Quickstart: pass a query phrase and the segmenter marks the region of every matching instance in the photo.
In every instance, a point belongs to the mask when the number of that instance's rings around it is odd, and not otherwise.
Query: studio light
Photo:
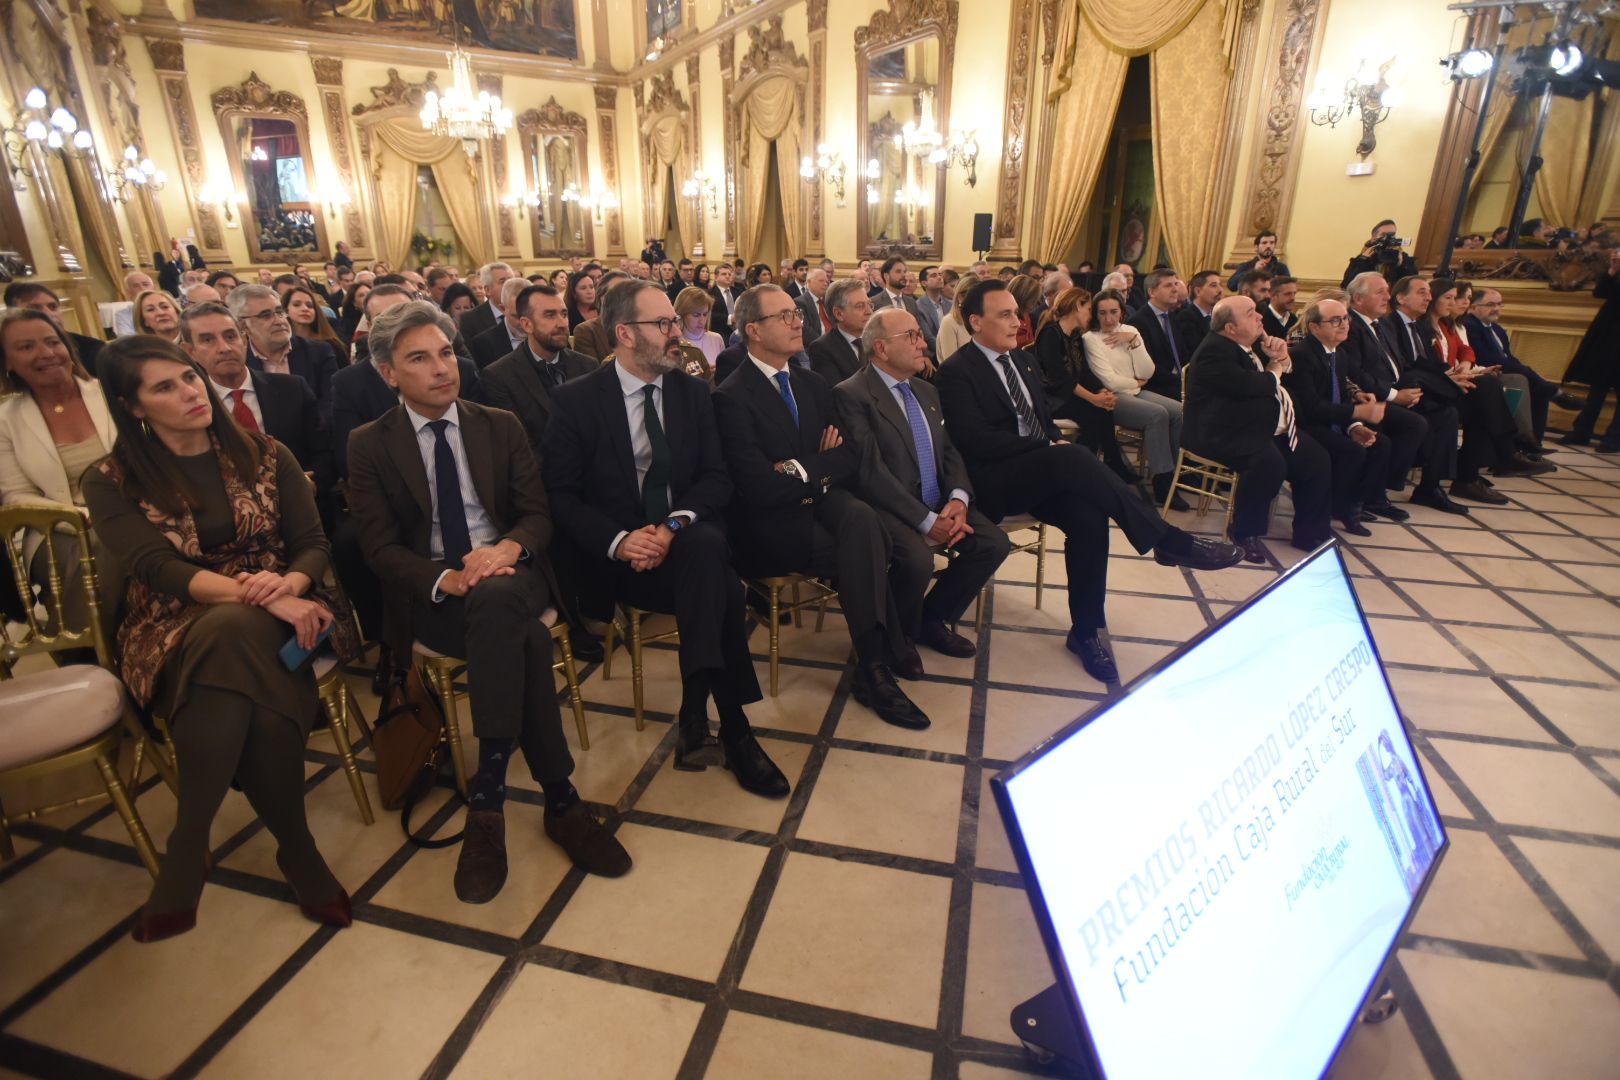
[[[1468,78],[1474,78],[1482,76],[1490,70],[1494,62],[1494,58],[1489,51],[1477,47],[1463,52],[1457,57],[1455,69],[1460,76]]]
[[[1571,43],[1554,47],[1549,62],[1555,74],[1559,76],[1570,76],[1580,69],[1583,58],[1583,54],[1579,47]]]

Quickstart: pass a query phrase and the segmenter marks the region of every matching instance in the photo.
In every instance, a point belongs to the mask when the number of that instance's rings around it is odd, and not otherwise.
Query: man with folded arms
[[[706,712],[711,695],[719,714],[724,763],[745,790],[772,798],[789,794],[789,783],[755,738],[743,707],[762,698],[748,648],[743,588],[730,564],[730,550],[720,513],[732,496],[732,484],[721,450],[708,383],[682,372],[681,325],[666,294],[655,282],[625,281],[604,295],[600,317],[616,360],[555,390],[555,413],[544,435],[544,475],[560,520],[581,549],[583,566],[616,601],[675,616],[682,683],[674,768],[698,772],[716,760]]]
[[[564,736],[554,680],[550,631],[540,619],[556,591],[545,555],[553,527],[540,470],[520,422],[511,413],[460,400],[454,322],[430,302],[410,301],[379,314],[370,331],[373,363],[402,399],[400,406],[353,433],[349,456],[351,504],[368,558],[408,617],[389,621],[405,631],[393,643],[395,656],[410,656],[412,638],[443,654],[464,658],[479,762],[469,781],[466,831],[454,878],[458,898],[481,904],[497,895],[506,878],[504,818],[505,777],[512,751],[521,746],[531,773],[545,794],[545,832],[585,871],[611,877],[629,872],[631,859],[616,839],[594,819],[568,778],[575,766]]]
[[[915,318],[903,309],[885,308],[874,313],[863,333],[862,344],[870,363],[834,388],[844,431],[865,453],[855,492],[878,512],[893,544],[890,580],[907,639],[954,658],[975,656],[975,644],[949,629],[1009,554],[1011,545],[1005,534],[972,505],[972,489],[965,464],[945,428],[936,389],[919,377],[927,366],[926,343]],[[949,551],[953,557],[930,591],[936,552]]]
[[[1119,681],[1114,659],[1099,634],[1104,629],[1109,520],[1116,522],[1138,553],[1153,550],[1158,563],[1213,570],[1236,564],[1244,553],[1233,545],[1196,538],[1167,523],[1091,452],[1061,439],[1046,404],[1039,361],[1016,345],[1020,320],[1017,301],[1004,282],[992,279],[973,284],[962,299],[962,313],[974,338],[941,365],[935,380],[948,430],[964,457],[985,517],[995,522],[1008,515],[1028,513],[1063,530],[1071,626],[1066,643],[1092,677],[1107,684]]]

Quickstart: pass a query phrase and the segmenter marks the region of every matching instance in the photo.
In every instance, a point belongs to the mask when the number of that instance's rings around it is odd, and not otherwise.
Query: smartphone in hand
[[[320,632],[312,649],[305,650],[299,645],[296,634],[287,641],[279,652],[280,660],[289,671],[298,671],[320,647],[324,644],[331,634],[334,622]]]

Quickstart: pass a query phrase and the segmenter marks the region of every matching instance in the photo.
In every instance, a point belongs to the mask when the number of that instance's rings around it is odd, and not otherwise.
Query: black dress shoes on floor
[[[627,852],[608,829],[597,821],[583,801],[576,801],[565,810],[555,813],[548,810],[544,816],[544,831],[569,857],[574,865],[588,873],[604,877],[621,877],[631,869],[631,860]]]
[[[570,627],[569,635],[571,651],[577,663],[600,663],[604,658],[604,650],[602,640],[580,627]]]
[[[1591,435],[1572,431],[1558,438],[1558,443],[1564,446],[1575,447],[1588,446],[1591,441]]]
[[[710,734],[707,718],[695,716],[691,717],[682,716],[677,720],[678,728],[677,739],[674,754],[673,767],[680,771],[704,771],[709,765],[719,765],[722,761],[718,741]]]
[[[1186,567],[1197,570],[1212,570],[1228,568],[1245,559],[1245,549],[1235,544],[1182,534],[1188,542],[1172,550],[1167,550],[1167,545],[1162,543],[1154,549],[1155,561],[1161,565]]]
[[[1557,471],[1557,467],[1549,463],[1533,460],[1520,453],[1515,452],[1504,461],[1497,463],[1492,470],[1493,474],[1499,476],[1532,476],[1543,475]]]
[[[507,860],[504,831],[504,814],[499,811],[469,811],[466,816],[465,831],[454,875],[455,894],[462,902],[472,904],[488,903],[501,891],[507,876]]]
[[[1462,516],[1467,516],[1469,512],[1468,508],[1454,501],[1440,487],[1421,487],[1414,490],[1409,499],[1410,503],[1427,507],[1446,513]]]
[[[1268,552],[1260,536],[1251,536],[1240,539],[1235,545],[1242,551],[1242,561],[1253,564],[1264,565],[1269,561]]]
[[[1096,632],[1083,632],[1071,629],[1066,640],[1066,647],[1079,658],[1086,672],[1098,681],[1111,685],[1119,683],[1119,676],[1113,657]]]
[[[1560,389],[1551,399],[1551,403],[1562,409],[1579,412],[1585,407],[1586,400],[1579,396]]]
[[[917,640],[919,644],[924,645],[941,654],[955,658],[970,658],[976,655],[976,646],[974,642],[951,630],[944,621],[926,622],[921,626]]]
[[[896,681],[893,672],[884,664],[871,664],[857,667],[852,686],[852,695],[857,702],[876,713],[885,722],[898,727],[920,731],[930,726],[930,719],[903,692]]]
[[[1347,517],[1340,520],[1340,529],[1347,534],[1362,537],[1370,537],[1373,533],[1360,521],[1360,515],[1358,514],[1353,517]]]
[[[1476,480],[1464,483],[1454,482],[1451,486],[1451,496],[1497,506],[1509,504],[1509,499],[1493,491],[1480,480]]]
[[[752,793],[769,798],[781,798],[790,794],[791,788],[785,776],[765,752],[753,734],[749,733],[739,738],[724,740],[724,766],[732,772],[743,789]]]
[[[1404,522],[1410,518],[1409,512],[1398,507],[1386,500],[1382,503],[1363,505],[1363,519],[1366,520],[1368,515],[1377,518],[1383,518],[1393,522]]]
[[[921,680],[925,673],[921,658],[915,646],[907,642],[902,653],[894,659],[891,668],[894,674],[900,678],[915,682]]]

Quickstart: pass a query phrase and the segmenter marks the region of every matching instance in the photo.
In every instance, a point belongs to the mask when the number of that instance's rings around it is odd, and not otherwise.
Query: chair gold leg
[[[644,706],[642,617],[640,613],[632,611],[630,615],[630,620],[634,715],[637,731],[644,730],[645,725]]]
[[[1037,546],[1036,551],[1037,557],[1035,606],[1037,610],[1041,610],[1044,586],[1046,548],[1047,542],[1046,527],[1043,522],[1037,528]]]
[[[986,609],[986,600],[990,586],[987,584],[982,587],[975,601],[975,629],[978,640],[982,642],[984,633]]]
[[[16,857],[15,849],[9,831],[6,826],[6,822],[3,804],[0,804],[0,863],[8,862]]]
[[[135,743],[132,758],[132,765],[130,779],[127,786],[138,787],[140,781],[147,741],[144,735],[135,739]]]
[[[801,606],[801,582],[795,578],[792,588],[792,616],[795,629],[802,629]]]
[[[362,776],[355,759],[349,736],[347,724],[350,702],[347,687],[340,682],[334,697],[323,699],[334,744],[337,750],[364,824],[368,826],[374,824],[374,817]]]
[[[575,660],[571,645],[571,639],[565,634],[558,640],[561,648],[565,680],[568,688],[577,729],[582,750],[590,750],[590,744],[587,725],[582,703],[582,696],[577,676]]]
[[[449,744],[455,782],[458,790],[464,798],[468,795],[467,776],[452,678],[450,669],[437,666],[429,668],[430,679],[443,704],[445,715],[445,736]]]
[[[612,675],[612,664],[616,641],[615,636],[617,628],[617,614],[615,610],[610,616],[605,630],[604,641],[604,657],[602,665],[603,680],[610,679]]]
[[[154,879],[158,876],[158,859],[149,836],[134,807],[118,774],[115,761],[108,755],[96,756],[95,761],[112,802],[130,834],[132,841],[143,864]]]
[[[821,593],[815,629],[818,633],[822,631],[829,601],[831,593],[824,585],[820,585]]]
[[[771,696],[777,696],[779,688],[780,630],[779,620],[781,587],[772,583],[769,587],[769,628],[768,632],[769,650],[769,683]],[[793,613],[797,625],[799,614],[796,606]],[[797,584],[795,584],[795,601],[797,601]]]

